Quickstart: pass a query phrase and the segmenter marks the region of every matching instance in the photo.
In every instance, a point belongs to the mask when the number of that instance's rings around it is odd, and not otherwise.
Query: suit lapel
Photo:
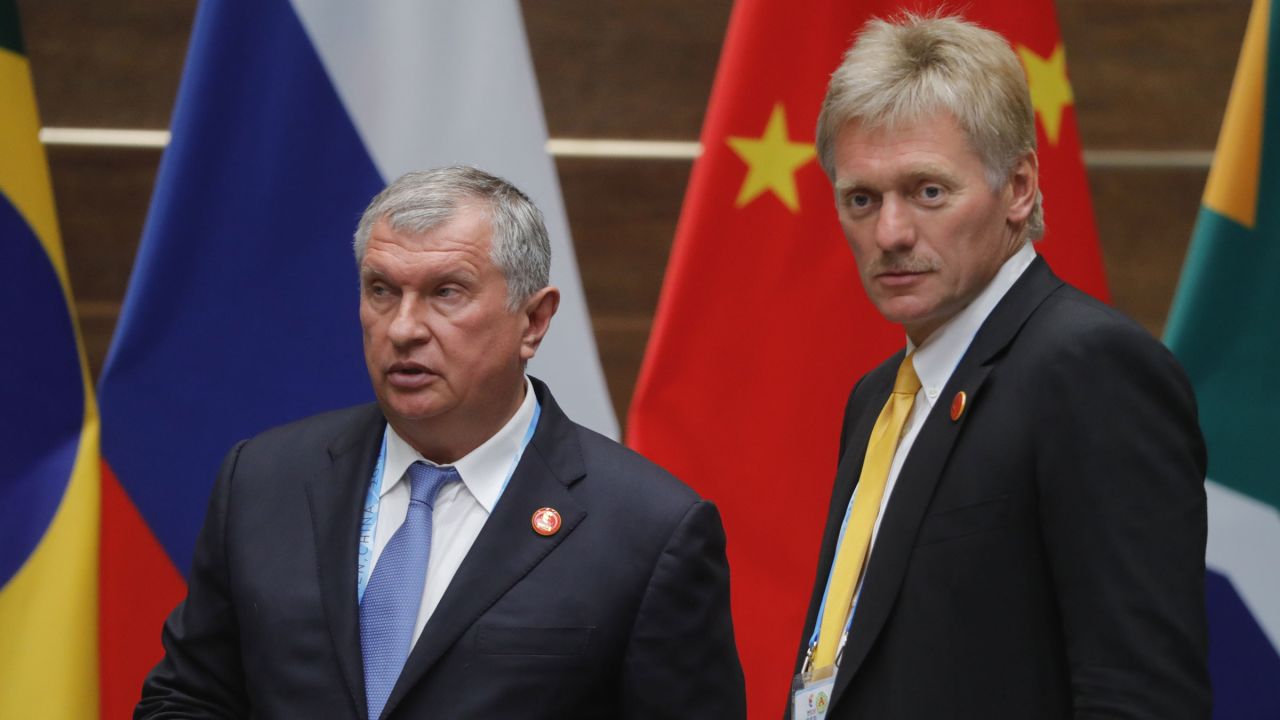
[[[361,716],[366,712],[359,632],[359,614],[356,595],[357,556],[363,501],[376,460],[385,421],[377,406],[369,405],[367,413],[346,433],[338,437],[328,448],[330,460],[327,470],[308,479],[307,488],[314,533],[321,595],[336,656],[353,702]]]
[[[539,424],[508,485],[421,634],[386,704],[385,717],[431,668],[483,614],[568,536],[587,514],[570,493],[569,487],[586,475],[575,427],[559,408],[541,381],[533,380],[541,409]],[[546,538],[534,532],[530,523],[535,510],[551,506],[561,514],[562,526],[558,532]]]
[[[962,372],[964,362],[953,375],[914,443],[900,473],[880,526],[841,662],[833,697],[833,703],[843,693],[874,643],[891,610],[907,568],[917,532],[953,447],[967,418],[967,414],[957,422],[950,421],[948,400],[962,389],[974,403],[990,370],[987,366]]]
[[[833,692],[832,703],[838,701],[869,652],[889,616],[907,570],[917,533],[955,444],[971,414],[967,411],[955,422],[950,417],[950,400],[959,392],[965,392],[970,403],[978,403],[981,389],[1003,352],[1032,313],[1062,283],[1038,256],[987,317],[949,380],[916,439],[901,470],[878,532]],[[861,447],[864,454],[870,426],[861,431]],[[855,477],[862,463],[859,456],[851,471]]]

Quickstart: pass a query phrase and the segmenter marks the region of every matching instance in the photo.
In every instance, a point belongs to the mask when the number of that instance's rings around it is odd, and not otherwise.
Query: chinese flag
[[[778,718],[784,709],[810,592],[836,464],[842,408],[856,379],[906,343],[903,331],[881,319],[862,292],[852,257],[837,224],[831,190],[813,150],[815,124],[828,79],[856,32],[869,19],[922,8],[893,2],[738,0],[731,20],[701,139],[704,152],[695,165],[628,422],[630,445],[676,474],[721,507],[727,532],[737,638],[746,674],[751,718]],[[970,4],[966,17],[1007,37],[1026,68],[1036,109],[1048,234],[1036,247],[1062,277],[1104,300],[1106,290],[1061,41],[1052,0],[1007,0]]]

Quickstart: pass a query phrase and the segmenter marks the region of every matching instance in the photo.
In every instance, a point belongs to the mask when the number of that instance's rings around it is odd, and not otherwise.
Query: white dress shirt
[[[995,307],[1035,258],[1036,254],[1031,244],[1027,242],[1003,264],[987,287],[968,305],[936,330],[918,348],[907,337],[907,353],[913,353],[912,361],[921,385],[894,455],[877,519],[873,529],[871,552],[886,507],[902,467],[914,442],[942,391],[982,325]]]
[[[1037,256],[1031,243],[1026,243],[1003,264],[986,288],[968,305],[936,330],[917,348],[908,336],[907,348],[921,383],[892,461],[873,531],[865,567],[869,568],[880,526],[901,470],[915,440],[955,369],[990,313]],[[860,578],[852,604],[855,611],[862,586]],[[862,577],[866,577],[865,568]]]
[[[524,441],[534,416],[536,400],[530,380],[525,378],[525,399],[510,420],[483,444],[452,464],[461,476],[461,482],[452,482],[441,488],[433,506],[431,548],[424,588],[413,634],[415,643],[496,504],[524,448]],[[406,518],[410,497],[407,469],[416,461],[437,465],[416,451],[388,425],[385,466],[372,552],[371,576],[383,549]]]

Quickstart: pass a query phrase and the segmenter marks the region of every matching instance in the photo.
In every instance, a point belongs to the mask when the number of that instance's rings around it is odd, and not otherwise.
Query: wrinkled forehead
[[[919,134],[952,133],[963,139],[968,150],[976,155],[980,155],[974,136],[952,112],[940,104],[915,110],[890,113],[862,117],[856,116],[849,119],[842,124],[835,137],[837,148],[847,134],[859,134],[882,141]]]
[[[913,118],[879,119],[875,121],[857,119],[846,122],[836,134],[833,148],[837,165],[843,155],[847,157],[852,146],[866,151],[874,150],[880,155],[909,154],[918,152],[923,148],[943,150],[952,155],[966,154],[980,161],[981,157],[971,137],[949,112],[943,111]]]
[[[851,119],[836,133],[835,146],[837,150],[851,142],[868,143],[884,146],[895,146],[917,141],[947,142],[957,146],[956,150],[967,150],[978,156],[974,141],[952,114],[944,109],[935,113],[921,113],[918,117],[902,118]]]

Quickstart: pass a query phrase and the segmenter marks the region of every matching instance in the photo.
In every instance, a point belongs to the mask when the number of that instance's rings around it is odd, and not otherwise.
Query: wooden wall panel
[[[657,301],[685,189],[692,166],[690,161],[644,161],[563,159],[557,164],[584,288],[615,410],[624,418],[639,369]]]
[[[557,2],[523,1],[525,21],[551,136],[569,137],[694,140],[698,137],[732,3],[728,0],[651,0],[641,3],[618,0],[565,0]]]
[[[731,0],[626,2],[619,0],[523,1],[523,8],[550,131],[554,137],[697,140],[731,7]],[[1084,145],[1091,151],[1213,149],[1250,4],[1250,0],[1058,0],[1059,13]],[[54,127],[166,128],[179,81],[196,0],[121,0],[106,5],[95,0],[18,0],[44,124]],[[558,167],[585,288],[610,391],[623,418],[642,356],[691,165],[689,161],[560,158]],[[156,151],[61,147],[50,150],[55,192],[74,287],[95,375],[105,353],[144,218],[160,153]],[[1091,166],[1089,174],[1114,303],[1158,334],[1162,327],[1198,206],[1205,168],[1162,168],[1159,162],[1140,167]]]
[[[1181,269],[1207,176],[1207,169],[1093,169],[1089,174],[1099,233],[1104,239],[1102,245],[1105,267],[1114,305],[1140,322],[1155,335],[1160,336]]]
[[[196,4],[195,0],[112,0],[17,0],[43,124],[56,127],[167,128],[183,65]]]
[[[48,155],[64,248],[91,371],[95,379],[101,369],[119,311],[140,237],[160,156],[159,151],[73,147],[52,147]]]
[[[1057,4],[1084,147],[1088,149],[1133,149],[1164,150],[1211,149],[1216,141],[1250,6],[1251,0],[1060,0]]]

